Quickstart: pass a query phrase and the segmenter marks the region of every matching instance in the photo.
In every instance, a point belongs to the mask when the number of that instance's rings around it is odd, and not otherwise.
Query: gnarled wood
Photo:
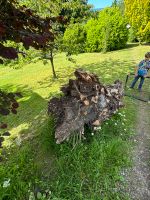
[[[98,77],[94,74],[85,72],[81,68],[75,71],[76,80],[72,80],[70,79],[68,84],[62,87],[61,90],[65,95],[59,99],[58,98],[54,98],[49,101],[48,108],[48,113],[54,115],[56,119],[56,126],[55,137],[58,144],[62,142],[68,138],[72,134],[76,132],[84,134],[84,128],[85,124],[92,127],[96,127],[101,125],[103,121],[104,121],[110,117],[121,107],[123,106],[122,98],[123,96],[123,88],[122,83],[118,80],[113,83],[115,84],[105,86],[99,82]]]

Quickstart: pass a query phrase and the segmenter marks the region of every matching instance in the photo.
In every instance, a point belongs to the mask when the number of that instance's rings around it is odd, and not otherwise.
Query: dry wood
[[[82,138],[84,131],[84,126],[87,125],[93,127],[93,128],[101,125],[103,121],[109,118],[115,113],[117,112],[119,108],[123,106],[122,98],[123,96],[123,88],[122,83],[118,80],[113,83],[115,84],[105,86],[99,82],[98,77],[94,74],[85,72],[81,68],[75,71],[76,80],[72,80],[70,79],[68,84],[62,87],[61,90],[64,94],[64,96],[60,98],[54,98],[49,101],[48,108],[48,113],[53,115],[56,119],[56,129],[55,133],[56,143],[60,143],[69,138],[71,134],[75,134],[79,133]]]

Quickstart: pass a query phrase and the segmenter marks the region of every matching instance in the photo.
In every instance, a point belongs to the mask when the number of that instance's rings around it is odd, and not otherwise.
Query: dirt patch
[[[131,199],[136,200],[150,200],[150,118],[149,120],[150,112],[150,104],[142,103],[144,102],[139,102],[138,110],[137,115],[138,115],[137,119],[136,132],[137,133],[134,139],[136,146],[134,146],[132,154],[133,158],[133,168],[129,170],[125,176],[127,181],[128,186],[127,191]]]

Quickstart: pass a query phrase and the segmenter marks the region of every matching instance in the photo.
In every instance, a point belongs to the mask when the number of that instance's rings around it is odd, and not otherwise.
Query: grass
[[[129,46],[128,48],[103,54],[99,53],[88,53],[75,56],[76,64],[73,64],[65,60],[64,54],[58,54],[55,60],[56,72],[59,78],[58,80],[53,80],[50,65],[44,65],[40,62],[27,65],[19,69],[4,67],[0,69],[0,87],[8,91],[19,91],[23,93],[23,98],[19,99],[20,105],[17,115],[11,115],[4,119],[9,125],[9,129],[11,133],[11,137],[5,137],[3,144],[4,148],[0,150],[3,160],[0,164],[0,200],[13,200],[40,199],[65,200],[107,200],[128,199],[128,195],[124,191],[124,178],[121,172],[125,168],[130,166],[130,138],[134,132],[133,127],[136,117],[135,115],[137,103],[134,99],[125,98],[125,108],[104,123],[99,131],[93,136],[90,130],[86,130],[87,139],[78,144],[73,149],[72,142],[56,145],[54,139],[54,124],[53,120],[47,117],[47,104],[49,99],[60,94],[59,87],[68,82],[68,79],[74,77],[73,74],[75,68],[81,67],[99,75],[102,82],[107,83],[111,83],[116,79],[120,79],[124,81],[126,73],[133,70],[134,66],[142,58],[149,48],[148,46]],[[5,182],[9,183],[7,187],[3,187]]]

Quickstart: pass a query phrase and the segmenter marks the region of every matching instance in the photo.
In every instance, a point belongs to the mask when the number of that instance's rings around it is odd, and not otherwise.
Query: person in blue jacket
[[[145,55],[145,59],[141,61],[140,62],[136,67],[135,70],[135,76],[134,80],[133,80],[131,85],[130,88],[134,88],[135,85],[139,78],[140,78],[140,82],[138,88],[139,91],[141,91],[145,78],[148,76],[148,71],[150,68],[150,52],[147,52]]]

